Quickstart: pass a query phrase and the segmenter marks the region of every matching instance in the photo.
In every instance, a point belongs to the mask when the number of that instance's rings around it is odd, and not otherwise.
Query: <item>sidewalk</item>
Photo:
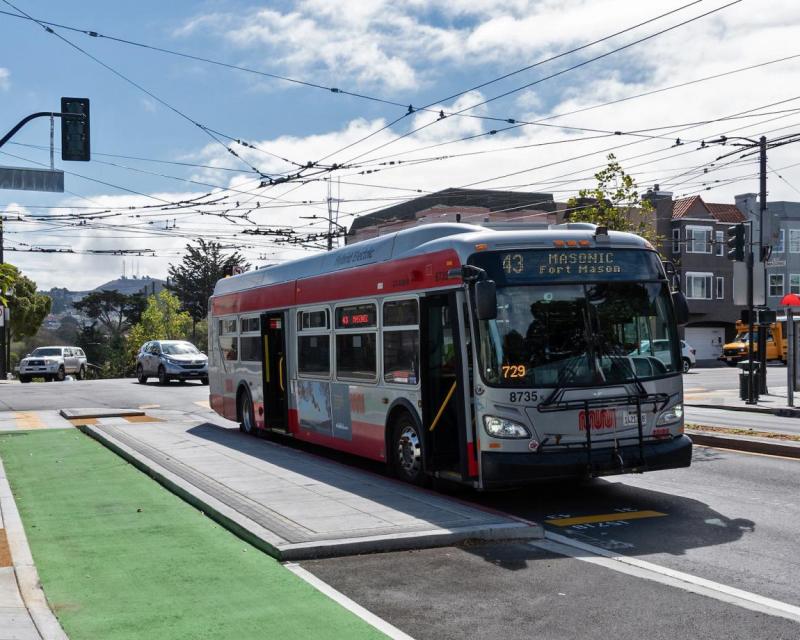
[[[39,584],[39,577],[33,562],[27,540],[11,490],[6,478],[2,461],[0,461],[0,640],[68,640],[49,607]]]

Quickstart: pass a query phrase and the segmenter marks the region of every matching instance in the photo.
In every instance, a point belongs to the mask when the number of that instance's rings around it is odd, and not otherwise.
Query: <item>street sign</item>
[[[64,172],[59,170],[26,168],[22,167],[0,167],[0,189],[5,189],[64,193]]]

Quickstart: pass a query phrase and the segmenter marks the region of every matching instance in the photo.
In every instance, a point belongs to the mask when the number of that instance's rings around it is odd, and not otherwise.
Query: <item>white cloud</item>
[[[6,68],[0,67],[0,90],[8,90],[10,87],[10,71]]]

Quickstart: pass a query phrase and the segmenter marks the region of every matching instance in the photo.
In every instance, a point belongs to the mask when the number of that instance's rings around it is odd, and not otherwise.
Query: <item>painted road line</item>
[[[138,408],[141,410],[152,409],[156,409],[160,408],[161,404],[146,404],[144,405],[140,405]]]
[[[142,415],[140,416],[124,416],[123,419],[129,423],[148,423],[163,422],[163,419],[153,417],[148,415]]]
[[[46,428],[45,424],[37,412],[29,411],[31,412],[15,412],[15,417],[16,427],[21,430]]]
[[[567,527],[575,525],[624,520],[631,520],[666,516],[667,514],[660,512],[649,510],[620,512],[604,514],[585,516],[558,518],[545,520],[544,523],[562,527]]]
[[[645,561],[625,556],[621,556],[592,545],[580,542],[559,534],[546,532],[544,541],[532,541],[527,544],[554,553],[607,568],[611,570],[623,573],[715,599],[735,606],[769,615],[800,622],[800,607],[759,595]]]
[[[377,616],[297,564],[289,562],[283,565],[290,571],[325,595],[393,640],[414,640],[409,635]]]
[[[93,425],[97,424],[97,418],[69,418],[68,421],[74,426]]]
[[[11,554],[6,532],[4,528],[0,528],[0,567],[8,567],[12,566]]]
[[[196,405],[205,408],[210,409],[210,404],[208,400],[205,400],[201,401],[197,401],[193,403]]]

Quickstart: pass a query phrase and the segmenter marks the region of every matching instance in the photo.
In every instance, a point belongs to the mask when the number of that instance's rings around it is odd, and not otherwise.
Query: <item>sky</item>
[[[143,0],[133,3],[0,0],[0,127],[3,133],[31,112],[58,110],[62,95],[91,99],[92,161],[54,163],[65,172],[65,194],[0,190],[0,211],[5,217],[5,257],[46,290],[54,286],[84,291],[126,273],[164,277],[187,243],[201,237],[240,251],[253,266],[274,263],[320,251],[315,234],[326,232],[329,197],[343,227],[365,213],[452,186],[552,194],[563,201],[590,185],[612,151],[643,191],[655,184],[679,197],[701,194],[705,201],[731,203],[736,194],[758,191],[757,157],[716,159],[734,147],[702,144],[722,135],[775,138],[800,131],[800,8],[795,0],[502,0],[344,0],[159,2]],[[49,118],[31,122],[0,150],[0,166],[49,166]],[[800,143],[769,150],[768,199],[800,201]],[[47,30],[22,14],[53,25]],[[56,254],[29,249],[60,249]]]

